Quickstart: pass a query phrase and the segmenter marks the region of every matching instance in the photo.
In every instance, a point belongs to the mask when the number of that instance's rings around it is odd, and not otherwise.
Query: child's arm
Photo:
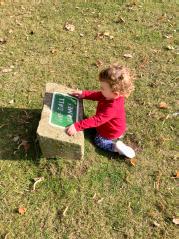
[[[98,101],[101,99],[104,99],[104,97],[100,91],[93,91],[87,90],[83,90],[82,93],[82,98],[85,99],[89,100]]]
[[[97,127],[105,123],[111,119],[114,115],[114,111],[109,107],[105,109],[104,110],[104,111],[99,113],[94,116],[88,118],[75,123],[70,126],[66,128],[66,133],[71,136],[75,134],[77,131],[81,131],[85,129],[90,128]]]
[[[94,116],[88,118],[75,123],[68,127],[66,129],[67,134],[71,136],[75,134],[77,131],[81,131],[85,129],[90,128],[97,127],[105,123],[110,120],[110,119],[114,117],[115,113],[113,106],[113,104],[108,104],[106,107],[105,105],[102,112],[100,112]]]
[[[89,128],[97,127],[105,123],[110,120],[110,119],[114,117],[114,112],[113,108],[109,105],[106,107],[104,107],[103,112],[100,112],[94,116],[88,118],[75,123],[74,124],[76,131],[79,131]]]
[[[100,99],[104,99],[104,97],[100,91],[94,91],[85,90],[81,91],[76,91],[71,93],[71,95],[72,95],[80,99],[86,99],[90,100],[99,101]]]

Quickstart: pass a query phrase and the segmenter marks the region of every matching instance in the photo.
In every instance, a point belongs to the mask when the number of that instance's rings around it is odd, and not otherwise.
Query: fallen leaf
[[[75,26],[74,25],[67,22],[66,21],[64,28],[66,29],[64,30],[70,31],[74,31],[75,30]]]
[[[110,39],[111,39],[115,38],[111,35],[110,36],[110,32],[108,31],[103,31],[105,32],[97,33],[96,38],[97,39],[104,39],[106,37]]]
[[[110,35],[109,31],[106,31],[102,34],[105,36],[110,36]]]
[[[57,49],[53,48],[49,51],[53,54],[57,53]]]
[[[13,104],[14,102],[13,98],[12,100],[9,101],[9,104]]]
[[[159,107],[161,109],[167,109],[168,107],[168,105],[164,102],[160,102]]]
[[[104,199],[105,198],[102,198],[98,200],[97,203],[101,203]]]
[[[153,225],[157,227],[160,227],[160,224],[155,221],[153,221]]]
[[[125,23],[125,22],[124,18],[120,17],[114,22],[119,23]]]
[[[33,191],[35,191],[37,183],[38,183],[44,180],[44,177],[41,177],[33,179],[35,180],[35,182],[33,186]]]
[[[103,62],[99,60],[97,60],[96,63],[96,65],[98,68],[102,66],[103,64]]]
[[[6,39],[2,38],[0,38],[0,44],[4,44],[8,41]]]
[[[93,196],[93,199],[95,199],[97,195],[96,192]]]
[[[173,38],[173,36],[171,35],[164,35],[164,37],[168,39]]]
[[[175,177],[178,178],[179,178],[179,171],[177,171]]]
[[[123,56],[126,58],[131,58],[134,57],[130,54],[124,54]]]
[[[12,71],[12,68],[6,68],[1,71],[3,73],[8,73]]]
[[[96,38],[97,39],[103,39],[104,37],[105,36],[101,33],[97,33]]]
[[[169,45],[165,47],[167,50],[174,50],[175,48],[173,46]]]
[[[68,205],[63,212],[63,216],[66,216],[67,211],[69,207]]]
[[[137,160],[138,159],[133,158],[135,159],[130,159],[130,163],[132,166],[136,166]]]
[[[179,218],[174,218],[173,221],[174,224],[178,225],[179,223]]]
[[[19,214],[23,215],[26,211],[27,209],[23,207],[20,207],[18,210]]]
[[[179,178],[179,171],[175,171],[177,172],[171,177],[174,178]]]
[[[15,22],[18,24],[16,25],[22,26],[23,24],[16,19]]]

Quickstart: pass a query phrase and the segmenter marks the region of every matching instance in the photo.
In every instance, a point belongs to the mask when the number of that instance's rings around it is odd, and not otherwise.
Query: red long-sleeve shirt
[[[115,139],[119,137],[125,132],[126,128],[126,117],[125,113],[124,102],[125,102],[124,97],[119,97],[116,99],[110,100],[106,100],[105,98],[100,91],[89,91],[86,90],[82,91],[82,98],[85,99],[91,100],[98,101],[98,103],[96,113],[94,116],[88,118],[75,123],[74,124],[75,127],[77,131],[80,131],[88,128],[92,128],[95,127],[100,136],[110,139]]]

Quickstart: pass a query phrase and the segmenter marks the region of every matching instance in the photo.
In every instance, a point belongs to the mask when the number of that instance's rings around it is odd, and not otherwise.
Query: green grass
[[[0,171],[0,238],[71,239],[115,239],[132,238],[136,239],[171,238],[176,238],[176,229],[172,219],[177,216],[176,202],[176,180],[172,176],[176,170],[177,151],[176,146],[176,117],[166,117],[177,111],[176,88],[176,47],[177,43],[176,34],[176,1],[78,1],[17,1],[13,2],[7,0],[0,7],[1,28],[0,37],[6,39],[6,43],[0,43]],[[126,161],[112,154],[104,152],[94,147],[91,141],[90,133],[85,133],[85,156],[83,161],[70,161],[61,159],[49,160],[42,157],[36,139],[36,131],[41,111],[45,82],[55,82],[64,84],[70,87],[82,89],[98,89],[97,77],[100,69],[115,61],[125,64],[136,71],[135,91],[126,102],[126,106],[128,130],[124,140],[137,149],[137,163],[135,167],[130,166]],[[29,141],[30,147],[26,155],[22,147],[17,149],[20,142],[13,142],[15,136]],[[95,103],[87,101],[84,106],[87,117],[95,112]],[[109,31],[114,38],[95,39],[98,32]],[[75,25],[75,32],[64,31],[64,25],[67,20]],[[44,181],[37,184],[37,190],[32,193],[33,179],[44,176]],[[162,110],[157,107],[161,101],[166,102],[170,108]],[[17,211],[18,207],[24,207],[28,209],[24,215],[19,215]],[[3,73],[2,70],[11,66],[15,66],[11,72]],[[97,60],[101,60],[103,65],[99,70],[95,65]],[[124,59],[125,52],[133,55],[133,59]],[[125,19],[125,23],[115,23],[119,16]],[[175,50],[166,50],[167,45],[173,46]],[[51,54],[51,49],[56,49],[55,53]],[[164,35],[173,35],[169,39]],[[159,226],[154,226],[154,222],[158,222]],[[82,38],[79,33],[85,34]]]

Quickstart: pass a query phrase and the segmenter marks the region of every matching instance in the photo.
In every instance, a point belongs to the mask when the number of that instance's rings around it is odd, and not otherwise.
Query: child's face
[[[108,100],[115,99],[119,97],[119,93],[117,92],[113,93],[115,92],[112,92],[112,90],[110,86],[107,82],[104,82],[100,81],[100,86],[101,92],[106,99]]]

